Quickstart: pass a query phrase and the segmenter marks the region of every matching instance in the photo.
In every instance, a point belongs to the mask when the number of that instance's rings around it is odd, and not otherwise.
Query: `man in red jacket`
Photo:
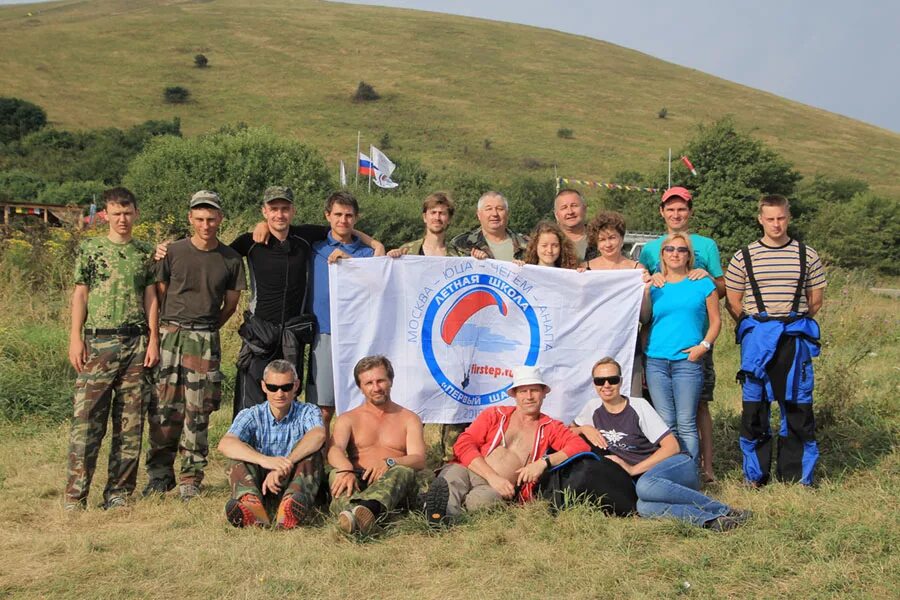
[[[578,453],[589,451],[589,446],[561,422],[541,413],[542,402],[551,389],[542,380],[539,368],[524,366],[513,368],[513,381],[507,393],[516,400],[516,406],[499,406],[486,408],[459,437],[454,446],[455,460],[444,467],[425,495],[424,510],[430,524],[439,524],[446,518],[508,500],[518,499],[521,503],[532,499],[534,486],[546,471]]]

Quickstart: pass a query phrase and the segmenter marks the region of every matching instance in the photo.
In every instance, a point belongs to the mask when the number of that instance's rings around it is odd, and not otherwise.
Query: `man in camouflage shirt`
[[[145,376],[159,360],[158,305],[152,268],[152,245],[132,239],[132,229],[138,214],[135,197],[129,190],[120,187],[107,190],[103,194],[109,227],[109,235],[86,239],[79,248],[75,271],[75,288],[72,296],[69,359],[77,374],[74,399],[74,414],[69,445],[65,507],[69,510],[85,507],[100,447],[111,409],[113,429],[103,507],[108,509],[122,507],[135,487],[140,455],[146,395],[150,388]]]
[[[175,486],[174,464],[176,455],[180,455],[179,492],[184,501],[190,500],[199,493],[207,463],[209,416],[220,406],[222,378],[219,330],[235,311],[242,291],[246,286],[241,255],[217,239],[217,232],[223,218],[219,196],[214,192],[202,190],[193,195],[188,216],[193,236],[171,243],[165,258],[155,263],[160,282],[162,305],[160,320],[160,360],[157,384],[148,408],[150,446],[146,462],[149,481],[143,492],[144,496],[167,492]]]
[[[458,235],[452,239],[450,245],[460,252],[478,259],[488,258],[506,261],[523,260],[528,243],[527,237],[508,229],[509,209],[507,199],[497,192],[488,191],[479,198],[477,205],[477,215],[480,225],[478,229]]]

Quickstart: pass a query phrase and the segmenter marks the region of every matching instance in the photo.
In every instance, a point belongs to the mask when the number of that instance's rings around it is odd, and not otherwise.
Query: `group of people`
[[[242,324],[232,425],[217,447],[227,459],[231,494],[224,512],[234,526],[267,525],[290,529],[306,522],[327,502],[345,532],[369,534],[390,514],[405,506],[421,509],[432,524],[446,523],[464,511],[512,500],[524,502],[540,495],[550,473],[600,458],[622,470],[640,516],[678,518],[714,530],[729,530],[749,516],[700,493],[701,480],[713,481],[712,425],[708,407],[716,383],[712,351],[720,330],[720,297],[737,323],[743,403],[740,443],[745,481],[755,487],[769,482],[773,451],[769,418],[771,401],[779,402],[783,422],[778,437],[778,477],[811,486],[817,455],[812,407],[812,358],[818,354],[818,327],[813,317],[822,305],[825,276],[816,252],[788,235],[789,202],[781,196],[765,196],[758,201],[763,237],[736,252],[724,273],[715,241],[689,231],[694,199],[687,189],[673,186],[662,195],[659,209],[668,233],[645,245],[637,262],[624,255],[625,221],[618,213],[602,211],[588,222],[586,202],[577,190],[561,189],[554,203],[555,222],[541,221],[529,237],[509,230],[509,202],[498,192],[484,193],[477,203],[478,229],[447,239],[455,205],[445,192],[430,194],[423,203],[424,234],[386,255],[465,256],[580,270],[642,269],[646,281],[631,397],[621,395],[622,368],[612,357],[599,357],[590,374],[597,392],[572,423],[563,423],[540,412],[548,389],[538,368],[512,365],[511,406],[486,407],[471,424],[441,424],[442,466],[434,478],[425,468],[425,441],[420,418],[390,398],[394,372],[388,357],[367,355],[352,372],[364,403],[333,420],[334,402],[328,276],[329,262],[386,254],[382,243],[355,229],[360,206],[346,190],[330,194],[323,209],[327,225],[291,225],[295,210],[291,188],[275,186],[264,191],[261,224],[226,246],[216,237],[223,217],[219,195],[202,189],[189,202],[190,237],[154,248],[131,237],[138,201],[125,187],[104,192],[110,233],[84,241],[77,256],[69,357],[77,373],[65,508],[85,507],[100,445],[112,411],[113,430],[104,508],[123,507],[135,489],[145,413],[150,430],[145,497],[175,489],[186,502],[200,493],[208,455],[207,422],[221,400],[219,328],[234,314],[245,283],[245,257],[252,295]],[[296,398],[308,366],[304,403]]]

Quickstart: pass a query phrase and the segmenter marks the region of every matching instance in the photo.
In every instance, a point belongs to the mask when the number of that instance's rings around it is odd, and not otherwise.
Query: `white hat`
[[[546,392],[550,392],[550,387],[542,380],[540,370],[535,366],[520,366],[512,368],[513,377],[513,381],[507,392],[509,396],[513,396],[517,387],[528,385],[540,385],[544,386]]]

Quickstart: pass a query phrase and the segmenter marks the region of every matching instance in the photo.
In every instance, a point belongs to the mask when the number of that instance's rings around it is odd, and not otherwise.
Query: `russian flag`
[[[359,157],[358,162],[359,162],[358,171],[360,175],[369,176],[375,175],[370,158],[363,153],[359,153]]]

